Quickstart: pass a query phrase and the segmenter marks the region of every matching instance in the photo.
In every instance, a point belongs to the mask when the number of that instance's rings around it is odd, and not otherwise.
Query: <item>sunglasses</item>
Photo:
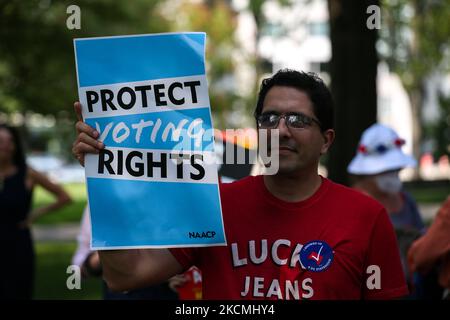
[[[266,112],[268,113],[263,113],[256,117],[257,122],[259,128],[272,129],[277,127],[281,118],[284,118],[286,124],[289,128],[298,129],[304,129],[311,126],[315,123],[321,128],[321,123],[317,120],[304,114],[300,113],[296,113],[292,112],[293,113],[280,114],[273,112]]]

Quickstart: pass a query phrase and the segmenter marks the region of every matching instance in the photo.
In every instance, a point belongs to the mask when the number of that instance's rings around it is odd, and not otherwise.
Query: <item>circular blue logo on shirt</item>
[[[299,254],[302,265],[308,270],[315,272],[320,272],[326,270],[330,266],[333,259],[333,250],[326,242],[317,240],[306,243],[302,248]]]

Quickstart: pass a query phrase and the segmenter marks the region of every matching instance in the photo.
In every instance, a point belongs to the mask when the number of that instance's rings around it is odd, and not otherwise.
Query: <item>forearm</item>
[[[63,194],[58,194],[57,200],[51,204],[34,209],[31,213],[31,216],[34,220],[47,214],[51,212],[59,209],[72,202],[72,199],[65,193],[61,193]]]
[[[182,271],[181,267],[167,249],[139,249],[137,250],[127,250],[99,251],[100,258],[103,269],[103,277],[112,291],[124,291],[152,285],[165,281],[174,275]]]
[[[103,270],[104,277],[107,282],[125,282],[131,278],[135,273],[135,269],[138,263],[140,255],[139,250],[105,250],[103,251],[98,251],[101,263]]]
[[[49,205],[36,208],[30,214],[33,219],[36,219],[41,217],[52,211],[59,209],[61,206],[54,203]]]
[[[59,199],[59,200],[55,202],[45,206],[39,207],[33,210],[30,215],[33,221],[47,214],[48,213],[59,209],[71,202],[71,199],[67,197],[64,197]]]

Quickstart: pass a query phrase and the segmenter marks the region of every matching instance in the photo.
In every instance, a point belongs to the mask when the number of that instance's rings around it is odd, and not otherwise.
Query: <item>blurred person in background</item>
[[[52,182],[44,175],[27,166],[23,149],[18,133],[14,128],[0,123],[0,241],[3,245],[2,254],[3,258],[0,267],[0,299],[31,299],[33,292],[35,257],[30,227],[36,219],[69,203],[71,199],[61,186]],[[33,190],[35,186],[41,186],[56,197],[56,201],[48,205],[31,210]]]
[[[439,272],[438,279],[438,283],[443,292],[441,296],[435,297],[450,300],[450,195],[446,200],[439,210],[432,224],[425,234],[412,244],[408,252],[408,265],[411,272],[419,272],[425,275],[429,274],[435,267]]]
[[[401,150],[405,142],[392,128],[379,124],[374,124],[364,131],[359,143],[357,153],[350,163],[347,169],[352,176],[353,187],[372,197],[380,202],[386,209],[396,232],[403,268],[410,287],[418,280],[413,280],[413,275],[408,273],[406,255],[411,243],[425,232],[425,226],[415,201],[411,195],[403,189],[402,182],[399,177],[399,173],[403,168],[416,166],[416,160]]]

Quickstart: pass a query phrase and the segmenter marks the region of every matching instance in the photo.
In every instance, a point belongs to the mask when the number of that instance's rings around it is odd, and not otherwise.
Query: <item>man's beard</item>
[[[302,166],[298,158],[293,159],[292,157],[287,158],[287,157],[280,156],[279,161],[279,165],[278,174],[288,174],[293,173],[299,170]]]
[[[301,166],[301,162],[299,158],[299,152],[297,144],[295,142],[288,140],[282,140],[279,142],[279,146],[278,150],[274,151],[274,155],[278,157],[279,164],[279,168],[278,173],[281,174],[287,174],[292,173],[298,170]],[[279,150],[283,150],[284,149],[283,153],[279,154]]]

